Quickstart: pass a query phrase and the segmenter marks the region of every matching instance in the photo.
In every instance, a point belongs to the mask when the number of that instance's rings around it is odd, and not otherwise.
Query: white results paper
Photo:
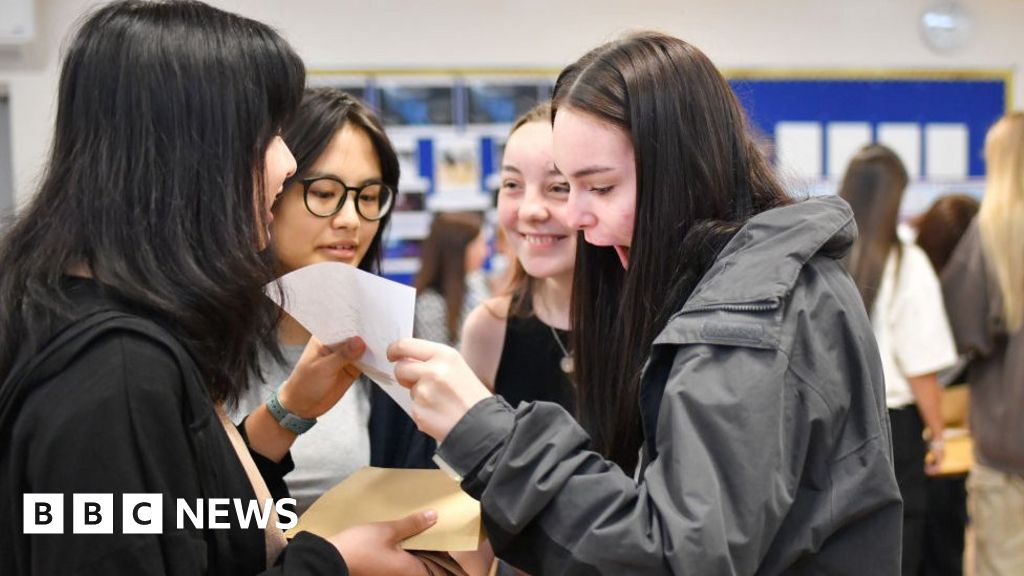
[[[366,351],[356,365],[363,373],[375,382],[407,412],[411,414],[412,402],[409,391],[400,385],[394,377],[394,365],[386,359],[387,347],[395,341],[412,336],[415,310],[415,289],[338,262],[322,262],[298,269],[280,278],[284,300],[283,304],[272,284],[267,287],[267,295],[324,344],[331,345],[337,344],[353,336],[360,336],[366,344]]]

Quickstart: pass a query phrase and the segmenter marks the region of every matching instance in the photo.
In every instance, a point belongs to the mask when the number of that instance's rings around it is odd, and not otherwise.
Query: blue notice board
[[[915,123],[924,126],[931,123],[964,124],[969,132],[968,174],[971,178],[984,176],[983,150],[985,134],[990,126],[1008,110],[1010,73],[978,73],[964,74],[950,73],[948,77],[929,78],[892,76],[882,78],[830,77],[798,78],[781,76],[758,78],[755,72],[751,77],[732,75],[730,83],[757,129],[770,138],[775,132],[775,126],[780,122],[817,122],[823,125],[833,122],[861,122],[869,124],[876,130],[879,123]]]

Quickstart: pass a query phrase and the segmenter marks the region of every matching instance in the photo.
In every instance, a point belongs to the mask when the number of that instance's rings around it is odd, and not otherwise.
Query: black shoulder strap
[[[101,336],[115,330],[126,330],[144,335],[168,347],[185,369],[196,366],[181,346],[170,334],[149,320],[115,309],[100,309],[69,323],[52,336],[39,352],[14,366],[0,388],[0,428],[6,428],[13,420],[13,411],[17,410],[25,396],[31,391],[33,382],[42,382],[63,370],[80,354],[83,349]]]

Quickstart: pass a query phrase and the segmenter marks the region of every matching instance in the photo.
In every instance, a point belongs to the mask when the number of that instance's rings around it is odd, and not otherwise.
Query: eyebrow
[[[502,164],[502,171],[507,171],[516,173],[521,175],[522,171],[516,167],[512,165],[506,164]],[[556,168],[553,167],[545,173],[548,176],[562,176],[561,172]]]
[[[304,178],[320,178],[329,177],[344,181],[346,185],[350,185],[345,179],[334,173],[322,172],[311,172]],[[357,184],[363,186],[372,183],[382,183],[383,181],[382,176],[376,176],[367,178]]]
[[[592,175],[602,173],[610,172],[615,170],[614,168],[606,166],[590,166],[579,170],[572,174],[572,178],[581,178]]]

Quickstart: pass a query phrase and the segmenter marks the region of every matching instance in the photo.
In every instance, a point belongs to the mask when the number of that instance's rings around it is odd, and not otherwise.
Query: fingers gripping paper
[[[356,472],[324,494],[304,513],[295,526],[286,533],[289,538],[301,531],[308,531],[321,536],[328,537],[350,527],[366,523],[397,520],[415,512],[432,509],[437,512],[437,523],[429,529],[402,542],[402,547],[407,550],[450,551],[469,551],[478,549],[482,537],[479,503],[463,492],[457,483],[439,470],[390,469],[366,467]]]
[[[329,345],[337,344],[353,336],[360,336],[366,343],[366,351],[356,366],[396,401],[407,413],[411,413],[412,401],[408,391],[394,379],[394,366],[386,357],[387,347],[398,339],[412,337],[415,309],[415,289],[383,278],[342,263],[324,262],[301,268],[280,278],[281,294],[270,284],[266,291],[269,297],[323,343]]]

